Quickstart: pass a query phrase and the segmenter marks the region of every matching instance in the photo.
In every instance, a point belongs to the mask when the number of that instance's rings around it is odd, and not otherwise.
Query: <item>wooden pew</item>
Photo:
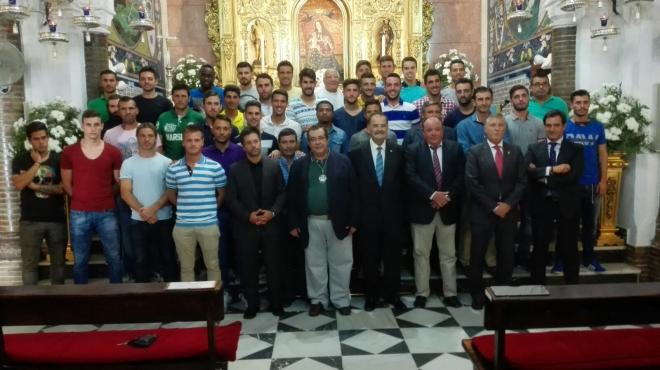
[[[197,289],[167,289],[168,283],[73,285],[0,287],[0,325],[47,325],[82,324],[143,323],[185,321],[205,321],[208,346],[206,358],[184,359],[177,361],[104,366],[95,365],[88,368],[101,369],[171,369],[213,369],[217,367],[226,368],[226,363],[218,363],[216,356],[216,331],[215,324],[224,318],[222,300],[221,283],[215,282],[212,287]],[[37,368],[33,365],[17,364],[7,357],[5,343],[7,335],[0,335],[0,363],[7,368]],[[59,366],[48,367],[39,365],[38,368],[81,369],[86,366]]]
[[[641,325],[660,322],[660,282],[648,283],[596,284],[552,286],[546,287],[550,294],[545,296],[496,296],[491,288],[487,288],[486,293],[488,298],[485,303],[484,322],[485,329],[494,330],[494,361],[491,365],[476,351],[470,339],[463,341],[463,346],[470,357],[476,369],[504,369],[508,367],[505,361],[505,331],[538,328],[555,328],[585,326],[593,327],[612,325]],[[534,334],[529,334],[529,340],[533,340]],[[578,331],[571,335],[581,335]]]

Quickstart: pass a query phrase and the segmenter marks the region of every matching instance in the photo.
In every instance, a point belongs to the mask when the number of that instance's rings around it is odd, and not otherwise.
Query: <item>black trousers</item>
[[[401,238],[392,237],[383,230],[370,230],[368,231],[358,231],[357,238],[359,241],[359,251],[362,258],[365,283],[365,292],[366,296],[376,298],[381,295],[386,302],[394,302],[398,297],[400,287],[400,283],[402,243]],[[379,268],[381,261],[383,262],[383,278],[381,283],[380,279]]]
[[[279,239],[275,232],[267,235],[258,232],[248,238],[247,234],[241,243],[240,239],[236,244],[238,248],[237,252],[241,286],[248,305],[248,309],[259,309],[259,273],[262,259],[265,266],[267,283],[271,309],[281,308],[282,304],[281,299],[280,262]]]
[[[532,267],[531,276],[533,283],[545,285],[546,281],[546,266],[548,259],[548,247],[555,231],[557,232],[556,253],[559,258],[563,261],[564,267],[564,279],[566,284],[577,284],[579,279],[579,267],[578,240],[579,222],[578,215],[572,216],[562,215],[557,201],[548,198],[540,204],[534,204],[539,211],[532,215],[532,221],[533,240],[534,248],[532,254]]]
[[[300,239],[290,235],[286,224],[281,228],[280,251],[281,249],[280,272],[280,278],[282,285],[282,292],[283,302],[291,302],[295,300],[297,296],[305,298],[307,296],[305,266],[305,252]]]
[[[495,280],[498,285],[507,285],[511,283],[514,265],[514,244],[516,233],[516,225],[517,215],[510,213],[502,220],[498,217],[487,223],[471,223],[472,239],[470,248],[470,271],[469,276],[470,288],[472,296],[481,298],[484,294],[483,272],[485,255],[491,238],[494,234],[495,239],[496,255],[496,273]]]

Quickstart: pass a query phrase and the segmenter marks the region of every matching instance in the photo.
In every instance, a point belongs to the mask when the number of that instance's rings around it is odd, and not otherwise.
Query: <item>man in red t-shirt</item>
[[[86,110],[82,116],[83,137],[79,142],[64,149],[60,163],[63,188],[71,198],[71,240],[74,251],[74,284],[84,284],[88,282],[88,266],[92,233],[95,229],[101,240],[109,271],[109,279],[111,283],[122,283],[122,271],[120,255],[118,222],[115,211],[114,192],[114,184],[119,182],[119,172],[122,161],[121,152],[115,147],[104,142],[100,137],[103,126],[100,116],[96,111]]]

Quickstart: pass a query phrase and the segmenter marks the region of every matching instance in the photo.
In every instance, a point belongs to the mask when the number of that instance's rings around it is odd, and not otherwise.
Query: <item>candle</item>
[[[145,10],[143,5],[140,5],[138,8],[138,14],[140,19],[144,19],[146,16]]]
[[[523,0],[516,0],[515,4],[517,12],[518,11],[522,11],[523,9]]]
[[[260,40],[260,46],[261,50],[260,54],[261,60],[261,65],[262,71],[265,70],[265,40],[263,36]]]
[[[15,0],[9,0],[9,5],[11,6],[15,6],[17,5],[17,1]]]
[[[83,7],[83,12],[84,16],[90,16],[90,7],[91,6],[87,5]]]
[[[386,51],[386,36],[384,32],[381,35],[381,56],[384,56]]]
[[[608,22],[608,18],[607,15],[602,15],[600,18],[601,25],[602,27],[606,27]]]
[[[57,32],[57,23],[52,20],[49,20],[48,24],[49,30],[51,33]]]

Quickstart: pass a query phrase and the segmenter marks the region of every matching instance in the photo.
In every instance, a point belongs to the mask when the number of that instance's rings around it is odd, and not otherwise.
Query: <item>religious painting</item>
[[[109,66],[118,73],[120,81],[124,82],[124,94],[133,96],[140,91],[137,85],[137,74],[141,68],[148,65],[154,67],[160,74],[159,89],[163,88],[164,79],[161,44],[158,37],[161,33],[161,17],[160,0],[114,0],[115,12],[108,37],[108,52]],[[130,23],[138,18],[138,11],[144,11],[146,15],[154,24],[156,30],[145,32],[137,32],[130,27]]]
[[[335,69],[339,74],[341,81],[344,77],[343,60],[344,46],[343,33],[345,21],[337,4],[331,0],[308,0],[301,8],[298,15],[300,65],[314,69],[319,77],[327,69]]]

